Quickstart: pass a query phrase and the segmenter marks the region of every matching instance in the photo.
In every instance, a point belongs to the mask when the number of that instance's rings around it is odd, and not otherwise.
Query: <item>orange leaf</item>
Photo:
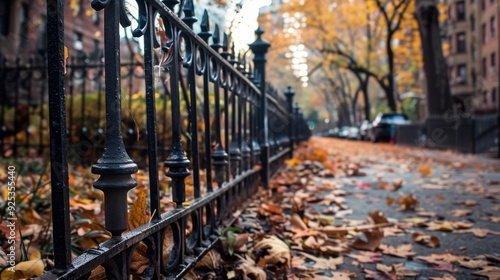
[[[129,231],[130,230],[134,229],[150,221],[150,215],[147,209],[147,188],[140,188],[138,193],[138,197],[133,205],[130,210],[128,222]]]

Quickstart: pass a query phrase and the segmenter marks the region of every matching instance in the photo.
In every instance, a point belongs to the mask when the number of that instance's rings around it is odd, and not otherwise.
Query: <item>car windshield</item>
[[[383,115],[381,122],[384,123],[391,123],[398,124],[407,123],[408,120],[406,116],[402,115],[385,115],[384,117]]]

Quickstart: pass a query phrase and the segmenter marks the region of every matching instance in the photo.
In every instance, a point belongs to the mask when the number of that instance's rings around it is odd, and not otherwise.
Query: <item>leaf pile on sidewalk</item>
[[[461,279],[459,275],[475,278],[499,279],[500,244],[491,244],[491,250],[483,254],[467,255],[467,248],[442,248],[442,242],[454,235],[470,234],[478,240],[472,240],[470,247],[488,235],[500,235],[500,231],[476,227],[473,220],[461,219],[471,213],[477,202],[464,200],[456,203],[465,207],[445,214],[428,211],[422,207],[423,199],[404,186],[410,184],[399,177],[396,171],[385,165],[366,172],[365,168],[376,165],[370,156],[348,155],[358,150],[338,152],[340,148],[333,145],[331,152],[319,147],[330,147],[317,139],[306,145],[302,145],[293,158],[286,162],[287,167],[271,181],[269,189],[260,191],[249,206],[239,217],[234,227],[225,232],[227,242],[222,241],[217,257],[218,267],[197,275],[206,279],[302,279],[403,279],[407,277],[414,279],[426,271],[434,276],[428,279]],[[415,185],[427,192],[449,185],[457,186],[457,182],[444,182],[451,176],[435,174],[443,165],[460,170],[467,164],[454,165],[444,161],[435,161],[428,157],[409,157],[394,153],[385,156],[384,160],[393,161],[419,177]],[[376,210],[369,212],[361,219],[347,219],[358,212],[364,212],[365,203],[379,204],[401,218],[388,217],[381,211]],[[370,198],[368,194],[374,190],[388,194],[386,200]],[[489,198],[498,203],[498,188],[491,188]],[[368,173],[380,172],[381,168],[390,175],[376,174],[372,180],[364,180]],[[434,203],[444,199],[437,196],[430,202]],[[358,203],[349,205],[348,200]]]

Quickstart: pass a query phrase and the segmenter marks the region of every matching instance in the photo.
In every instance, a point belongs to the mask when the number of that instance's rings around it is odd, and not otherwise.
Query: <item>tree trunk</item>
[[[394,51],[393,53],[391,42],[392,44],[392,36],[393,35],[389,34],[387,38],[386,47],[387,54],[388,58],[388,63],[389,71],[387,79],[387,83],[388,87],[385,91],[388,105],[390,109],[393,113],[397,113],[397,107],[395,98],[396,86],[395,80],[394,61]],[[387,31],[390,33],[390,28],[392,27],[388,26]]]
[[[418,22],[422,44],[424,65],[424,69],[427,85],[427,101],[429,116],[434,116],[442,114],[452,109],[452,103],[450,91],[449,81],[447,73],[447,67],[442,48],[438,22],[438,18],[439,12],[436,6],[435,0],[416,0],[416,17]]]

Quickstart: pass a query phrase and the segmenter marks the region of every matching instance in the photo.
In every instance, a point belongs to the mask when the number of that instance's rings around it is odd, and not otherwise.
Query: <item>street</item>
[[[259,250],[253,249],[254,262],[278,278],[287,270],[287,277],[294,279],[309,277],[316,279],[401,279],[488,279],[500,279],[500,161],[450,152],[398,146],[386,143],[377,144],[328,138],[312,138],[307,145],[298,149],[293,160],[287,161],[288,168],[273,179],[270,190],[264,190],[239,218],[239,225],[245,233],[266,231],[266,237],[257,234],[256,240],[269,240],[267,256],[263,252],[265,267],[259,259]],[[290,255],[282,251],[277,254],[276,243],[271,242],[270,236],[275,236],[291,246]],[[288,270],[284,262],[288,256],[290,265]]]

